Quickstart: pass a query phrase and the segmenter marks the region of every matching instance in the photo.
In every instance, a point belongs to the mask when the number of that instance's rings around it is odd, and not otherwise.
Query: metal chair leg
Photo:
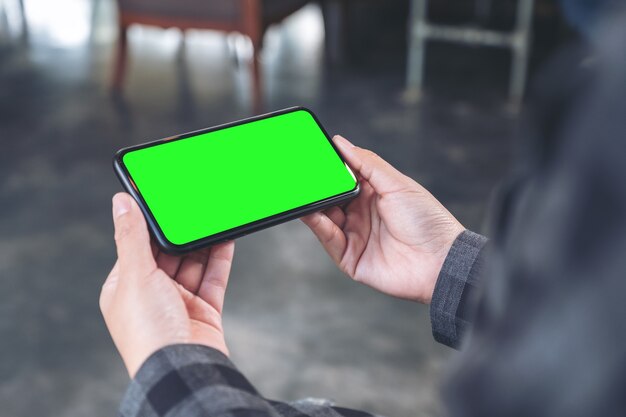
[[[512,47],[513,56],[512,59],[512,67],[509,88],[509,97],[513,105],[520,106],[524,95],[526,82],[531,36],[532,19],[534,0],[518,0],[516,22],[514,41]]]
[[[418,101],[421,95],[424,73],[425,38],[423,34],[423,27],[426,14],[427,0],[412,0],[411,5],[410,31],[409,40],[409,46],[407,64],[407,87],[406,98],[410,101]]]

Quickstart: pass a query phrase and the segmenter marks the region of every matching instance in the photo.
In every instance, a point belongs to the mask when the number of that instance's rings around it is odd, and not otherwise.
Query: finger
[[[119,263],[117,260],[102,286],[99,299],[99,303],[100,309],[103,314],[107,311],[111,303],[116,289],[119,276]]]
[[[221,329],[221,311],[218,311],[211,306],[207,309],[207,303],[198,297],[197,295],[190,292],[179,284],[177,287],[185,304],[187,307],[187,311],[191,320],[197,321],[208,324],[217,329]]]
[[[189,292],[182,285],[177,285],[181,297],[186,306],[188,315],[190,320],[191,331],[195,336],[196,340],[206,340],[208,339],[214,341],[211,346],[228,355],[228,350],[224,342],[223,338],[222,315],[220,311],[208,304],[198,296]]]
[[[163,270],[169,277],[174,277],[178,271],[183,257],[178,256],[170,255],[160,250],[156,242],[152,239],[152,249],[153,255],[156,261],[157,267]]]
[[[318,212],[309,215],[302,218],[302,221],[311,229],[334,262],[339,265],[344,255],[347,243],[345,234],[329,217],[322,213]]]
[[[343,228],[344,232],[354,229],[366,231],[364,226],[370,224],[372,206],[375,207],[376,198],[376,193],[370,184],[364,179],[360,184],[361,191],[358,197],[354,199],[346,210],[346,223]]]
[[[333,138],[333,142],[337,146],[348,163],[356,172],[357,176],[367,180],[378,194],[400,191],[407,188],[410,183],[410,179],[396,169],[372,151],[360,148],[355,146],[346,139],[338,135]]]
[[[344,211],[339,207],[332,207],[322,212],[342,230],[344,226],[346,221],[346,215]]]
[[[157,258],[160,252],[160,250],[158,246],[154,240],[152,238],[151,240],[151,244],[150,242],[152,254],[154,259],[158,259]]]
[[[200,250],[189,254],[184,257],[175,276],[175,280],[191,293],[196,294],[199,288],[201,280],[209,259],[210,248]]]
[[[123,278],[127,274],[134,276],[147,276],[156,268],[156,264],[152,252],[150,241],[150,236],[148,232],[144,216],[134,200],[131,196],[125,193],[118,193],[113,198],[113,215],[115,230],[115,235],[120,273]]]
[[[175,277],[180,267],[181,263],[183,259],[181,256],[177,256],[171,255],[161,251],[156,258],[157,266],[164,271],[167,275],[171,277]]]
[[[197,295],[218,311],[221,313],[223,306],[225,293],[227,286],[232,264],[234,253],[234,240],[211,247],[207,265],[198,290]]]

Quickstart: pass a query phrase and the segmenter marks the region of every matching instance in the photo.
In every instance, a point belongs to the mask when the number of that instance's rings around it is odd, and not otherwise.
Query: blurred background
[[[433,192],[468,228],[481,231],[491,192],[507,172],[518,148],[517,129],[524,110],[524,94],[542,63],[573,36],[554,1],[415,0],[0,0],[0,415],[10,417],[43,416],[113,416],[129,379],[105,328],[98,307],[99,289],[115,259],[109,198],[121,188],[112,171],[111,157],[118,148],[294,105],[311,107],[331,134],[341,133],[358,145],[372,149]],[[306,227],[297,220],[238,240],[224,322],[233,360],[266,396],[287,401],[309,396],[331,398],[343,405],[399,417],[440,415],[436,389],[454,352],[432,341],[427,307],[386,297],[350,281],[338,272]]]

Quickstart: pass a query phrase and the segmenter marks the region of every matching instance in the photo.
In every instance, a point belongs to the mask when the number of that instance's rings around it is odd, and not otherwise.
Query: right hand
[[[437,278],[451,245],[464,228],[427,190],[372,152],[355,146],[341,136],[335,136],[333,140],[343,156],[359,178],[361,185],[361,194],[344,208],[335,207],[303,217],[303,221],[312,230],[339,268],[353,279],[389,295],[430,304]]]

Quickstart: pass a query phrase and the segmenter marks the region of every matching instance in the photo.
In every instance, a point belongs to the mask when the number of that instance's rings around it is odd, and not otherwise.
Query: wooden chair
[[[190,29],[206,29],[227,32],[239,32],[250,38],[253,46],[253,58],[250,63],[251,67],[253,104],[256,112],[262,107],[261,82],[258,56],[262,47],[264,34],[270,25],[281,21],[307,4],[310,0],[117,0],[119,11],[119,32],[117,52],[114,67],[112,85],[113,91],[122,92],[125,77],[128,48],[127,31],[130,25],[137,24],[155,26],[165,28],[177,28],[183,31]]]

